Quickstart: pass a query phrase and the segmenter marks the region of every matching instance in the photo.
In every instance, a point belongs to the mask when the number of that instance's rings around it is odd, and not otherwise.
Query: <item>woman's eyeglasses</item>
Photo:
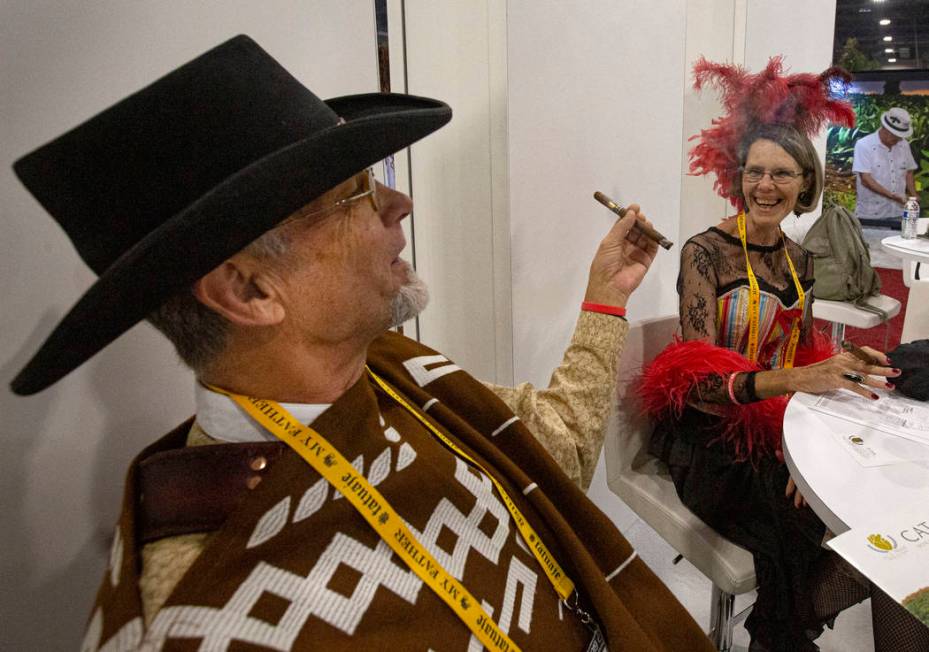
[[[795,172],[790,170],[784,169],[767,170],[759,167],[749,167],[747,168],[741,168],[743,178],[749,182],[754,183],[760,182],[766,175],[770,175],[772,182],[782,186],[790,183],[797,178],[803,176],[803,172]]]

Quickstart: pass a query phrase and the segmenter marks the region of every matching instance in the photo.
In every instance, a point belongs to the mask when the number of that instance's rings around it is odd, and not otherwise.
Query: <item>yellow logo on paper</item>
[[[886,538],[880,534],[872,534],[867,537],[871,548],[881,552],[887,552],[891,551],[897,547],[896,542],[889,536]]]

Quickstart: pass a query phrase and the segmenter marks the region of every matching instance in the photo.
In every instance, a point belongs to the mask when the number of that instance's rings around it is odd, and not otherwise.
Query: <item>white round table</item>
[[[913,272],[911,268],[915,268],[915,263],[929,263],[929,238],[903,239],[899,234],[882,239],[881,246],[887,252],[902,259],[904,283],[907,287],[911,286]],[[925,234],[929,228],[929,218],[919,218],[917,225],[917,234]]]
[[[929,263],[929,239],[920,237],[912,239],[903,239],[900,235],[896,235],[882,239],[881,244],[883,249],[889,253],[904,259],[904,261]]]
[[[786,463],[793,479],[811,507],[833,533],[840,534],[854,527],[864,527],[896,505],[929,503],[929,446],[889,434],[814,410],[809,407],[818,397],[798,392],[789,401],[783,424],[783,449]],[[847,438],[857,435],[867,441],[867,445],[911,461],[882,466],[864,467],[856,460],[850,446],[837,441],[836,436]],[[894,400],[890,397],[879,400]]]

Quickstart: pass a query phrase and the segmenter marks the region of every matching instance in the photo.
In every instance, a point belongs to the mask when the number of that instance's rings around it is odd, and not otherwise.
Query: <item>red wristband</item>
[[[616,316],[625,317],[626,313],[625,307],[620,307],[584,301],[581,305],[581,310],[612,315]]]
[[[734,382],[736,377],[739,372],[734,372],[729,375],[728,381],[728,391],[729,397],[732,403],[736,405],[742,405],[737,399],[735,395],[734,388]]]

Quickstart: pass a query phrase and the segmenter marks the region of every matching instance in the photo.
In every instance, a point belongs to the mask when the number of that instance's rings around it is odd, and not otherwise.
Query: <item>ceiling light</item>
[[[885,48],[884,52],[887,53],[893,53],[894,51],[894,49],[892,48]]]
[[[882,3],[886,0],[872,0],[872,2],[876,4],[881,3]]]
[[[883,41],[887,42],[891,42],[893,39],[893,37],[888,35],[883,37]]]
[[[895,58],[890,58],[886,61],[888,61],[888,63],[896,63],[897,61],[897,59]]]
[[[881,19],[879,22],[880,25],[885,26],[890,24],[892,20],[888,19]]]
[[[869,8],[859,8],[858,11],[858,13],[871,13],[872,10]]]

